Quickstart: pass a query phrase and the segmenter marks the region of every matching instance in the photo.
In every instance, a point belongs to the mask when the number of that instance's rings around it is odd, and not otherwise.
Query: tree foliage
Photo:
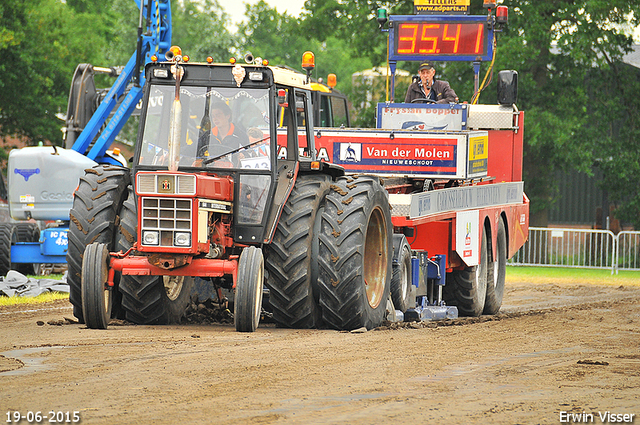
[[[241,56],[250,51],[254,56],[268,59],[272,65],[281,65],[300,70],[302,54],[308,50],[314,52],[316,59],[316,67],[313,72],[312,78],[319,79],[325,79],[330,72],[336,74],[338,83],[336,89],[341,90],[347,90],[351,85],[351,75],[355,72],[371,66],[368,58],[354,55],[350,41],[332,36],[321,40],[314,38],[307,38],[305,22],[292,17],[285,12],[281,14],[262,0],[254,5],[247,5],[245,15],[247,21],[240,24],[238,30],[240,41],[237,53]]]
[[[71,79],[78,63],[90,63],[97,66],[123,66],[135,51],[139,13],[136,3],[130,0],[113,0],[107,3],[84,0],[33,0],[26,2],[15,0],[5,0],[0,5],[0,89],[0,138],[15,137],[22,138],[33,144],[43,140],[61,145],[63,121],[55,115],[63,115],[66,111]],[[197,2],[172,2],[172,25],[181,30],[173,32],[173,43],[182,43],[189,55],[202,61],[210,54],[217,60],[227,60],[234,38],[225,25],[226,18],[217,0],[201,0]],[[114,83],[112,79],[97,77],[98,84],[107,87]]]
[[[67,5],[55,0],[36,0],[28,2],[21,2],[17,0],[7,0],[0,7],[0,33],[2,37],[0,44],[0,72],[3,76],[0,80],[0,136],[14,136],[23,137],[34,142],[42,140],[60,141],[63,137],[60,131],[61,121],[55,116],[66,103],[71,75],[82,54],[92,55],[98,37],[94,37],[92,32],[87,30],[86,24],[80,27],[72,9]]]
[[[501,38],[497,61],[498,69],[510,68],[517,69],[520,75],[519,106],[526,111],[525,128],[524,177],[534,212],[546,209],[555,199],[557,184],[554,177],[556,169],[590,172],[598,151],[595,142],[607,138],[602,131],[610,122],[602,115],[593,113],[593,104],[599,102],[600,93],[588,93],[588,76],[596,69],[602,82],[615,79],[614,64],[620,64],[623,54],[629,50],[631,38],[620,31],[619,27],[634,10],[638,17],[638,6],[636,2],[625,0],[608,1],[596,0],[577,2],[568,0],[549,2],[506,0],[511,11],[509,27]],[[612,92],[608,94],[621,103],[620,93]]]
[[[227,62],[231,54],[231,50],[236,43],[236,37],[230,33],[227,27],[228,17],[219,4],[218,0],[201,0],[197,1],[182,0],[172,2],[172,44],[181,46],[184,52],[196,61],[204,62],[209,55],[217,62]]]

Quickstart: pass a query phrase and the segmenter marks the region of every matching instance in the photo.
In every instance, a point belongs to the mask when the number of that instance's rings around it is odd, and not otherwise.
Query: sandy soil
[[[509,284],[501,313],[497,316],[400,327],[394,326],[364,333],[351,333],[322,330],[287,330],[264,324],[253,334],[236,333],[232,325],[136,326],[110,326],[107,331],[91,330],[63,319],[73,315],[66,301],[43,306],[0,308],[0,419],[5,423],[17,412],[43,412],[43,423],[50,423],[51,413],[77,411],[82,423],[99,424],[130,423],[142,424],[159,423],[229,424],[316,423],[371,424],[386,423],[436,423],[439,419],[451,424],[549,424],[577,422],[576,417],[603,424],[599,413],[627,414],[634,424],[640,422],[640,286]]]

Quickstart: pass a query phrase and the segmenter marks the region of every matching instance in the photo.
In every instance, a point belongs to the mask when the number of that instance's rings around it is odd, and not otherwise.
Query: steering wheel
[[[223,145],[216,140],[211,140],[210,134],[206,133],[199,138],[198,144],[198,148],[196,156],[201,158],[205,157],[205,153],[208,152],[208,157],[211,158],[224,155],[230,152],[232,150],[227,146]]]
[[[433,100],[426,98],[416,98],[411,101],[411,103],[430,103],[434,104],[437,102]]]

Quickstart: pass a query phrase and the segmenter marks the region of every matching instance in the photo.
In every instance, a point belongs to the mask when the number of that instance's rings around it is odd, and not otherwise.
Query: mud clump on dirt
[[[213,324],[215,323],[230,324],[234,323],[233,313],[229,308],[228,302],[219,303],[209,299],[200,303],[193,302],[188,305],[185,315],[182,320],[182,324]]]

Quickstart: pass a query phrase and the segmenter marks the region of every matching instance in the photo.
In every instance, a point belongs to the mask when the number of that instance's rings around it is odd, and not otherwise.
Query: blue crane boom
[[[126,95],[104,130],[102,132],[86,156],[97,162],[114,163],[113,158],[103,156],[130,116],[142,96],[142,88],[145,82],[144,72],[140,72],[140,60],[144,55],[144,64],[150,62],[152,55],[162,54],[169,49],[171,42],[171,12],[169,0],[150,0],[143,5],[140,0],[135,1],[141,12],[141,16],[147,15],[147,31],[139,36],[138,50],[132,55],[124,69],[80,135],[71,148],[79,153],[85,153],[91,143],[107,120],[117,103],[132,80],[137,81]]]

